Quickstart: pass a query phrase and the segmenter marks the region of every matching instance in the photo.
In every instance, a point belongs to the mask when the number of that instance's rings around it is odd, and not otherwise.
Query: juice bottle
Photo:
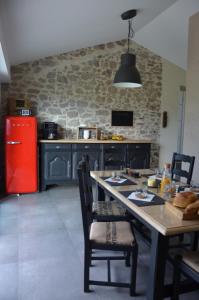
[[[171,165],[168,163],[166,163],[164,167],[163,175],[160,186],[160,192],[163,193],[165,192],[165,187],[171,184],[171,170],[170,172]]]

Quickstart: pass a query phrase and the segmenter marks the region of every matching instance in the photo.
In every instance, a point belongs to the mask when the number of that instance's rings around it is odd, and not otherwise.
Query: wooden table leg
[[[160,300],[164,299],[164,281],[165,275],[166,261],[168,250],[168,238],[165,236],[161,235],[158,231],[154,230],[152,230],[151,235],[151,248],[150,265],[149,278],[147,292],[147,300]]]

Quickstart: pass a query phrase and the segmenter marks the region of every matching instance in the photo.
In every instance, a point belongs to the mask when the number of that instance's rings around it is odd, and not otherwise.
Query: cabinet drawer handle
[[[111,146],[112,149],[115,149],[115,146]]]
[[[60,146],[56,146],[56,149],[60,149],[62,147]]]
[[[88,146],[84,146],[85,149],[88,149],[90,147]]]
[[[67,176],[70,177],[71,164],[69,160],[67,163]]]
[[[137,145],[135,148],[138,149],[141,147]]]

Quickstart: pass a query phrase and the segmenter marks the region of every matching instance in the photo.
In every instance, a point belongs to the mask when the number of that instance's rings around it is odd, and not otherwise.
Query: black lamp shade
[[[132,88],[141,87],[142,85],[140,75],[136,67],[136,57],[134,54],[128,53],[126,53],[121,55],[121,64],[118,70],[115,75],[115,77],[113,83],[114,86],[124,88]]]

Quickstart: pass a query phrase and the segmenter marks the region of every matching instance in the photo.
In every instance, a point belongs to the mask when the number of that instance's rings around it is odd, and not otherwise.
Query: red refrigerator
[[[6,116],[5,121],[5,159],[6,181],[6,192],[10,194],[26,193],[37,192],[37,121],[35,117]]]

